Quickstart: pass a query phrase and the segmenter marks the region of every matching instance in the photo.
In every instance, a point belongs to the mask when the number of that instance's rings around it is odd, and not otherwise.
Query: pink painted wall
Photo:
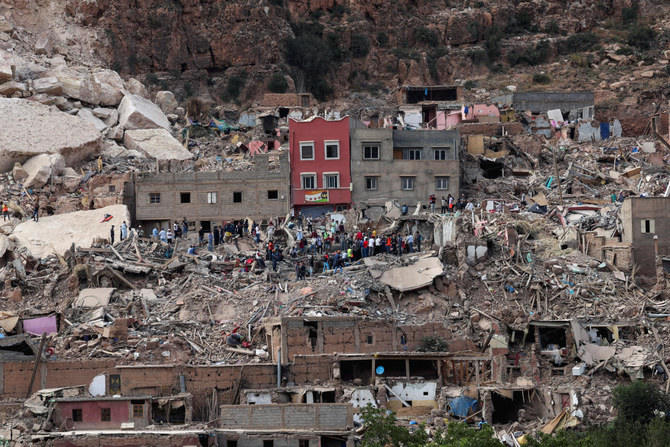
[[[100,401],[60,402],[57,405],[57,424],[62,424],[66,419],[72,422],[72,409],[82,408],[82,422],[74,422],[74,429],[95,429],[120,428],[121,423],[132,422],[130,415],[131,402],[127,400],[113,401],[115,400],[104,400]],[[101,422],[101,408],[111,408],[111,422]],[[143,420],[149,421],[150,405],[144,404],[144,416]]]
[[[351,201],[351,193],[349,186],[351,182],[350,169],[349,117],[345,117],[338,120],[328,120],[318,117],[308,121],[299,121],[289,119],[291,181],[292,203],[298,210],[301,206],[310,205],[305,199],[305,194],[310,192],[302,189],[301,178],[301,173],[311,172],[316,174],[316,190],[325,190],[323,182],[323,172],[339,172],[339,189],[328,189],[329,199],[327,203],[311,203],[320,206],[332,204],[334,209],[336,205],[349,205]],[[331,160],[325,160],[325,146],[324,141],[339,140],[339,159]],[[301,160],[300,142],[314,141],[314,160]]]

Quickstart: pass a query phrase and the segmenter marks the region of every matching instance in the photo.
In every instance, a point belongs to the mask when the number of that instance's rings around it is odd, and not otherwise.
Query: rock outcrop
[[[50,154],[60,154],[64,157],[66,164],[73,165],[100,151],[102,147],[102,140],[101,133],[91,124],[81,118],[64,113],[36,102],[23,99],[0,98],[0,117],[2,117],[2,126],[0,126],[0,171],[4,172],[13,168],[15,162],[24,162],[28,159],[41,153]]]

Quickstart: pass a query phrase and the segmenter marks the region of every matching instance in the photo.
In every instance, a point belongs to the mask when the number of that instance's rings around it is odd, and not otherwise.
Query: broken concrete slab
[[[6,172],[12,168],[16,162],[23,162],[33,156],[43,153],[51,154],[56,153],[63,155],[67,164],[73,165],[88,158],[99,151],[102,145],[102,138],[100,133],[94,126],[78,117],[57,110],[26,99],[0,98],[0,114],[3,118],[3,124],[0,128],[0,171]]]
[[[127,130],[144,129],[151,129],[162,128],[169,131],[171,127],[168,119],[158,106],[150,101],[138,95],[126,95],[122,100],[118,108],[119,114],[119,125]]]
[[[108,305],[115,290],[115,288],[88,288],[80,291],[78,296],[73,303],[73,307],[87,308],[91,309],[92,308],[104,307]]]
[[[592,365],[599,362],[604,360],[608,360],[616,354],[616,348],[612,346],[601,346],[591,343],[589,343],[579,348],[579,357],[588,365]]]
[[[389,286],[394,289],[402,292],[419,289],[430,285],[436,277],[442,275],[444,271],[443,265],[437,257],[430,257],[422,259],[415,263],[409,266],[391,269],[384,272],[380,278],[380,282]]]
[[[89,109],[83,108],[78,110],[77,116],[85,120],[95,126],[100,132],[104,132],[108,127],[104,122],[97,117]]]
[[[192,154],[179,143],[167,130],[161,128],[159,129],[126,130],[124,136],[124,145],[129,149],[133,149],[158,160],[186,160],[192,158]]]
[[[27,174],[24,184],[25,188],[41,188],[48,182],[52,175],[59,175],[65,166],[65,159],[59,154],[40,154],[28,160],[23,166],[23,168]]]
[[[39,222],[29,221],[23,222],[14,229],[13,235],[19,245],[23,246],[34,256],[38,258],[47,257],[55,252],[62,255],[74,244],[78,247],[90,248],[97,241],[109,239],[111,225],[114,224],[118,229],[123,221],[130,222],[130,214],[126,205],[114,205],[88,211],[79,211],[40,218]],[[111,220],[102,222],[106,214],[113,216]]]
[[[100,103],[101,93],[101,87],[89,72],[81,73],[72,69],[67,69],[61,68],[48,74],[57,78],[61,83],[64,96],[90,104],[97,105]]]

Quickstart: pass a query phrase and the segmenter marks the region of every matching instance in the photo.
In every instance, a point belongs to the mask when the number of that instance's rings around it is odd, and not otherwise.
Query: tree
[[[622,385],[617,386],[613,392],[613,404],[619,411],[617,419],[622,419],[644,423],[650,422],[655,416],[655,411],[670,411],[670,400],[667,395],[663,394],[657,386],[639,381],[635,381],[628,386]]]
[[[268,82],[268,89],[273,93],[285,93],[288,88],[288,83],[285,76],[280,73],[276,73],[271,76]]]

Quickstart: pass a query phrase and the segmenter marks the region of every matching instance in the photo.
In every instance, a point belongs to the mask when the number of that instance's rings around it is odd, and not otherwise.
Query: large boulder
[[[91,110],[84,108],[78,110],[77,116],[81,118],[94,125],[98,131],[103,132],[109,127],[105,123],[91,112]]]
[[[169,132],[161,128],[159,129],[126,130],[124,136],[124,145],[129,149],[133,149],[158,160],[186,160],[192,158],[192,154],[179,143]]]
[[[42,258],[57,253],[63,255],[73,243],[78,247],[89,248],[98,239],[109,240],[111,225],[115,226],[118,240],[118,229],[122,222],[130,223],[130,214],[126,205],[114,205],[108,207],[87,211],[80,211],[43,217],[37,222],[29,220],[20,224],[14,229],[13,237],[20,246],[26,247],[30,254],[38,258]],[[113,216],[110,220],[103,222],[106,214]]]
[[[124,94],[124,83],[121,77],[116,71],[106,69],[104,70],[100,70],[93,73],[93,77],[100,86],[101,95],[99,104],[103,106],[117,106],[123,98]]]
[[[90,73],[82,73],[69,69],[61,69],[51,74],[61,82],[64,96],[84,102],[89,104],[96,105],[100,104],[102,93],[100,85]]]
[[[30,159],[22,166],[27,174],[27,177],[24,182],[24,186],[27,188],[41,188],[47,183],[52,176],[60,175],[65,166],[65,161],[62,155],[58,154],[40,154]]]
[[[161,109],[165,114],[169,114],[174,113],[177,107],[178,107],[178,103],[173,93],[169,91],[160,91],[156,93],[155,102]]]
[[[125,88],[127,92],[133,95],[137,95],[147,99],[149,98],[148,92],[145,86],[138,80],[134,78],[130,78],[125,84]]]
[[[121,102],[118,109],[119,113],[119,125],[127,130],[142,129],[149,129],[162,128],[166,130],[170,130],[170,124],[168,119],[158,106],[150,101],[138,95],[126,95]]]
[[[116,125],[118,122],[119,113],[116,109],[108,108],[96,108],[91,111],[95,116],[102,120],[106,125],[111,127]]]
[[[11,169],[16,162],[24,162],[28,159],[41,153],[52,154],[58,153],[62,155],[68,165],[73,165],[82,161],[101,150],[102,146],[102,137],[100,132],[91,124],[80,118],[30,100],[20,99],[0,98],[0,114],[2,125],[0,129],[0,172],[5,172]]]
[[[63,87],[61,82],[57,78],[52,76],[47,76],[49,77],[40,78],[33,81],[33,88],[36,93],[45,93],[51,95],[57,96],[61,95],[63,91]]]

